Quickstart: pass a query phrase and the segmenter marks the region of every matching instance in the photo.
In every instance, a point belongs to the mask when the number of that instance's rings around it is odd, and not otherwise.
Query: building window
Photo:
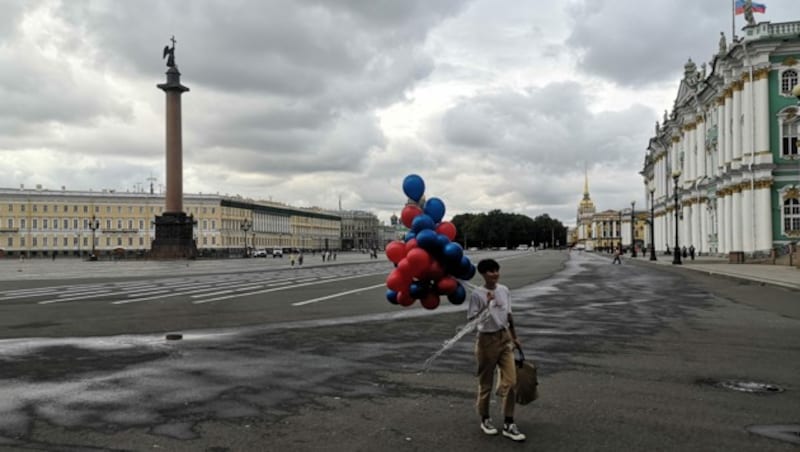
[[[79,227],[79,220],[77,219],[73,219],[73,229],[77,230]]]
[[[111,228],[112,230],[112,221],[111,219],[107,219],[106,222],[106,229],[110,230]]]
[[[45,247],[48,246],[48,237],[43,237],[42,243],[44,248]],[[54,247],[57,243],[58,242],[54,240]]]
[[[784,158],[798,155],[798,128],[800,125],[800,117],[796,116],[798,112],[796,107],[787,107],[777,114],[778,119],[781,143],[781,154]]]
[[[798,73],[793,69],[789,69],[782,72],[781,78],[781,92],[786,95],[791,95],[793,88],[797,85],[798,81]]]
[[[48,212],[48,205],[44,204],[46,205],[43,205],[43,212]]]
[[[13,239],[12,237],[8,237],[7,242],[7,246],[9,247],[13,247]]]
[[[122,246],[122,239],[123,238],[119,237],[117,239],[117,246]]]
[[[33,237],[32,240],[32,246],[34,247],[38,246],[38,239],[37,237]]]
[[[8,228],[13,228],[14,226],[13,227],[14,222],[13,218],[9,218],[8,221]]]
[[[67,237],[63,237],[63,247],[65,247],[65,249],[68,245],[68,239]]]
[[[784,232],[794,234],[800,233],[800,200],[797,198],[787,198],[784,202],[783,212],[784,220]]]
[[[144,239],[143,237],[139,237],[139,245],[140,247],[144,246]]]
[[[24,219],[20,219],[20,227],[21,229],[25,229],[26,227],[26,219],[22,218]]]
[[[122,229],[123,227],[123,225],[122,220],[117,220],[117,229]]]
[[[128,239],[128,246],[131,247],[133,246],[133,239],[134,238],[130,237]]]
[[[128,220],[128,229],[131,230],[134,228],[133,224],[133,220]]]
[[[64,219],[63,222],[63,229],[69,229],[69,221],[68,219]],[[77,227],[77,220],[75,226]]]
[[[32,219],[32,229],[38,229],[38,219]]]

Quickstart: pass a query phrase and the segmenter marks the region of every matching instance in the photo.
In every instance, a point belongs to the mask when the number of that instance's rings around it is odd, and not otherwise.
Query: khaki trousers
[[[507,329],[492,333],[479,333],[475,344],[475,354],[477,362],[478,392],[476,406],[478,414],[482,417],[489,417],[489,407],[494,376],[496,368],[499,368],[500,375],[497,387],[497,394],[502,397],[503,412],[505,417],[513,417],[515,404],[516,369],[513,354],[513,343]]]

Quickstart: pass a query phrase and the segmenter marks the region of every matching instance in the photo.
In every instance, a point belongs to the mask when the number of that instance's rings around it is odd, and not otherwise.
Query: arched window
[[[787,198],[784,202],[783,210],[784,224],[784,229],[785,233],[800,233],[800,200],[797,198]]]
[[[788,69],[783,72],[781,76],[781,92],[786,95],[791,95],[793,87],[798,84],[798,74],[796,70],[792,69]]]
[[[796,107],[792,106],[784,109],[778,113],[778,119],[781,143],[781,154],[783,158],[798,155],[798,127],[800,127],[800,116],[797,116],[798,110]]]

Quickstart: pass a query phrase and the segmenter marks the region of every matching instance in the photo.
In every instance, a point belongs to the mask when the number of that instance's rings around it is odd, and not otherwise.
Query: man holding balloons
[[[477,326],[478,334],[475,347],[478,383],[477,410],[481,418],[481,430],[488,435],[496,435],[499,431],[492,424],[489,413],[489,408],[494,376],[496,367],[500,369],[500,379],[497,392],[502,398],[504,419],[502,435],[516,441],[524,441],[527,437],[520,432],[514,421],[516,370],[513,349],[520,346],[515,331],[512,317],[509,290],[506,286],[498,283],[500,266],[494,259],[485,259],[479,262],[477,269],[484,280],[484,285],[473,290],[469,297],[468,318],[472,319],[482,316]],[[488,315],[480,315],[487,310]]]

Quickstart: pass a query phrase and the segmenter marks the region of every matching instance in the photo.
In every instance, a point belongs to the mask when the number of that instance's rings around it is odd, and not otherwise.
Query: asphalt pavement
[[[444,305],[435,311],[397,308],[391,313],[331,316],[322,321],[298,321],[185,332],[183,341],[164,341],[163,336],[146,334],[91,337],[18,338],[0,341],[0,450],[159,450],[182,451],[340,450],[347,451],[582,450],[769,451],[798,450],[791,428],[800,423],[800,348],[800,311],[796,289],[684,268],[638,261],[614,265],[603,254],[550,252],[499,253],[502,281],[511,287],[515,321],[527,355],[539,363],[541,399],[517,409],[516,420],[529,439],[521,444],[482,434],[474,408],[475,386],[471,333],[443,353],[426,372],[422,364],[464,325],[464,306]],[[188,304],[179,300],[149,300],[141,305],[156,312],[167,303]],[[352,295],[352,304],[379,302],[367,291]],[[784,430],[789,440],[773,439],[758,432]],[[744,388],[768,388],[760,393],[734,390],[740,382]],[[225,272],[210,265],[197,274]],[[232,299],[231,306],[252,301]],[[492,403],[496,421],[500,409]]]

